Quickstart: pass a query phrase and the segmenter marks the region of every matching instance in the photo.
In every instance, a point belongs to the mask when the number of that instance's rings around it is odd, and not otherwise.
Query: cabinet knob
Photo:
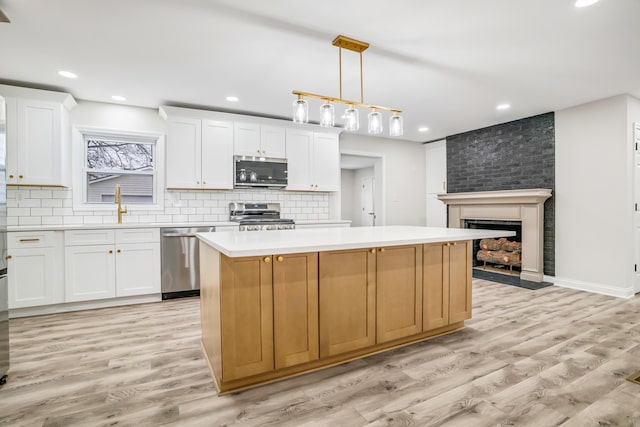
[[[381,252],[385,252],[385,248],[380,248],[379,251]]]
[[[198,184],[200,184],[200,181],[195,182]]]
[[[262,154],[266,154],[266,150],[262,150]]]
[[[23,179],[23,175],[19,175],[18,177],[19,179]]]
[[[446,244],[447,247],[451,246],[451,244],[452,243],[448,242]]]
[[[370,249],[371,254],[372,253],[375,253],[377,251],[375,250],[377,249],[374,248]]]
[[[205,182],[204,180],[202,183],[203,185],[207,183]]]
[[[9,175],[9,178],[12,179],[14,178],[14,175]]]
[[[263,261],[266,263],[269,263],[271,260],[271,258],[269,257],[264,257]]]
[[[113,253],[113,250],[109,250],[108,253],[111,254]]]
[[[119,249],[117,249],[117,253],[121,253],[121,250]]]
[[[8,255],[5,257],[7,260],[12,259],[12,256],[10,255]]]
[[[260,154],[260,150],[258,148],[257,153]]]
[[[278,262],[283,262],[284,258],[283,256],[278,256],[277,259]]]

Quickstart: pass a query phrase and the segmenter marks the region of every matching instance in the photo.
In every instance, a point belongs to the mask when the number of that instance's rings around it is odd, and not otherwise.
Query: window
[[[163,198],[159,182],[161,178],[157,167],[162,164],[160,145],[161,138],[156,135],[89,130],[80,130],[82,150],[76,150],[79,156],[82,151],[81,170],[82,192],[74,195],[74,205],[77,209],[103,206],[111,208],[115,202],[116,185],[120,185],[122,204],[137,205],[144,209],[161,208]]]

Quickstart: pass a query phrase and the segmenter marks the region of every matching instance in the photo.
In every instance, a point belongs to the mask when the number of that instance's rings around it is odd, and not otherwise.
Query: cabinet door
[[[273,311],[272,288],[272,257],[231,258],[221,255],[221,305],[222,376],[224,382],[269,371],[274,369],[273,350]]]
[[[8,261],[8,268],[10,272],[8,276],[9,296],[9,309],[60,303],[64,302],[64,291],[62,279],[62,272],[60,264],[56,262],[55,248],[16,248],[10,250],[10,257]]]
[[[61,172],[62,114],[63,108],[62,104],[50,102],[22,99],[17,99],[17,147],[9,147],[17,150],[17,178],[8,182],[23,185],[34,185],[57,186],[64,185]]]
[[[376,288],[376,256],[374,248],[342,251],[320,252],[319,257],[319,282],[320,354],[321,358],[328,357],[364,348],[375,344]]]
[[[449,324],[449,254],[448,245],[441,243],[423,245],[423,330],[426,331],[445,326]]]
[[[268,157],[275,158],[286,158],[285,127],[267,126],[262,125],[261,128],[261,146],[262,154]]]
[[[108,298],[116,297],[115,286],[115,253],[113,245],[92,245],[90,246],[69,246],[65,248],[65,285],[66,295],[65,300],[69,302]]]
[[[116,296],[120,297],[126,296],[152,294],[161,292],[160,282],[161,278],[160,267],[160,243],[136,243],[134,244],[118,244],[116,247]]]
[[[234,122],[234,154],[236,155],[257,156],[264,155],[260,147],[260,141],[261,137],[260,132],[260,125],[251,123]]]
[[[315,360],[319,358],[318,349],[318,253],[306,253],[276,256],[273,267],[274,340],[275,360],[275,369],[283,368]]]
[[[311,183],[314,184],[313,190],[320,191],[339,191],[340,175],[340,164],[339,143],[338,136],[333,134],[324,134],[316,132],[314,138],[311,168],[313,172]]]
[[[377,254],[377,276],[376,280],[377,300],[377,344],[416,334],[422,331],[423,322],[422,317],[422,307],[423,303],[422,294],[422,265],[423,261],[422,250],[422,245],[414,245],[410,246],[403,246],[380,248]]]
[[[449,288],[450,308],[449,319],[450,323],[459,322],[471,318],[472,302],[472,298],[471,294],[472,288],[472,266],[470,265],[472,254],[472,241],[452,242],[449,248]]]
[[[166,187],[178,189],[181,188],[188,189],[201,188],[201,120],[177,118],[170,118],[168,124],[168,131],[166,149]]]
[[[312,189],[311,176],[310,170],[313,139],[313,132],[294,129],[286,129],[286,149],[288,161],[288,181],[287,190],[305,190],[307,191]]]
[[[234,144],[233,135],[233,127],[232,123],[219,121],[205,120],[202,123],[202,147],[201,156],[202,178],[202,188],[209,189],[233,189],[233,148]]]

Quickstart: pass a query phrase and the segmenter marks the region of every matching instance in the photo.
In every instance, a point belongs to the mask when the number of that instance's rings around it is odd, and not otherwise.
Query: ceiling
[[[290,119],[294,90],[339,97],[338,49],[330,44],[339,33],[371,44],[363,54],[364,102],[403,110],[405,135],[400,138],[415,141],[428,141],[469,130],[552,111],[626,92],[640,98],[640,0],[603,0],[587,8],[574,8],[574,0],[405,0],[401,1],[363,0],[326,0],[313,2],[297,0],[55,0],[0,0],[0,7],[13,22],[0,25],[0,82],[68,91],[78,99],[112,102],[111,95],[126,96],[125,104],[155,108],[162,104],[197,107]],[[344,98],[359,99],[357,53],[343,51]],[[318,121],[319,100],[309,100],[311,121]],[[74,71],[79,77],[73,81],[57,75],[58,70]],[[366,110],[361,110],[361,133],[366,133]],[[495,110],[499,103],[512,104],[509,110]],[[240,98],[234,104],[224,99],[231,94]],[[430,129],[425,134],[417,131],[422,125]]]

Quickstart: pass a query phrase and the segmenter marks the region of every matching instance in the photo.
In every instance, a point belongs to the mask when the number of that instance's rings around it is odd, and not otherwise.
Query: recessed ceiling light
[[[227,101],[232,102],[238,102],[239,100],[239,98],[235,96],[227,96],[226,99]]]
[[[575,7],[580,7],[578,8],[585,7],[595,4],[600,0],[576,0],[575,5]]]
[[[123,96],[117,95],[113,95],[111,98],[116,101],[126,101],[126,98]]]
[[[419,127],[418,130],[420,132],[428,132],[429,130],[429,128],[425,126],[421,127]]]
[[[510,104],[504,103],[505,104],[500,104],[496,106],[496,109],[499,110],[506,110],[510,108],[511,107]]]
[[[61,70],[57,73],[61,76],[72,79],[76,79],[78,77],[77,74],[74,73],[69,71]]]

